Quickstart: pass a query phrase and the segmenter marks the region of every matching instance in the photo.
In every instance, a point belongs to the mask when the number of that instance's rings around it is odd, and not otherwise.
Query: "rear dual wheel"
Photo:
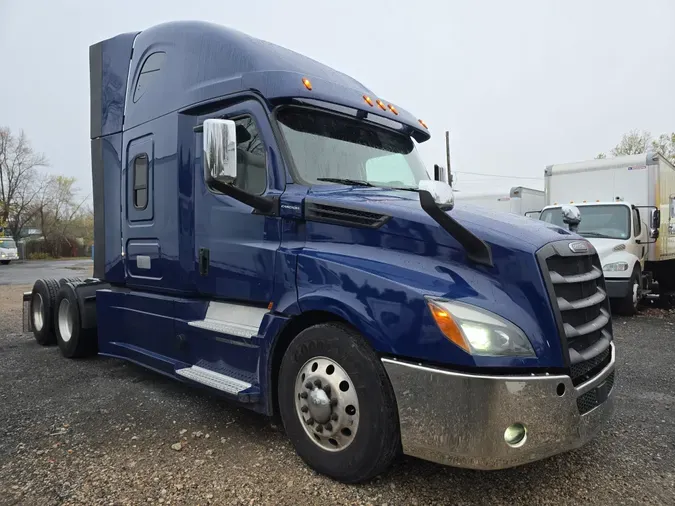
[[[57,343],[63,356],[67,358],[79,358],[97,354],[97,342],[95,329],[82,329],[80,310],[78,298],[72,283],[63,283],[58,292],[55,303],[55,319],[54,323]]]
[[[278,395],[281,417],[287,433],[300,457],[316,471],[343,482],[352,483],[364,481],[384,471],[391,463],[400,451],[400,435],[395,398],[390,382],[378,357],[359,334],[344,324],[328,323],[309,327],[294,338],[283,357],[278,380]]]

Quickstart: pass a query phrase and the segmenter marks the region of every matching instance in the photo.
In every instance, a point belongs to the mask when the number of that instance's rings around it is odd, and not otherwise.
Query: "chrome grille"
[[[600,261],[592,245],[588,244],[588,252],[581,254],[573,252],[569,246],[570,241],[561,241],[545,246],[538,255],[556,317],[558,327],[563,340],[563,347],[568,352],[570,371],[574,386],[582,383],[602,370],[611,359],[609,351],[612,338],[611,313]]]

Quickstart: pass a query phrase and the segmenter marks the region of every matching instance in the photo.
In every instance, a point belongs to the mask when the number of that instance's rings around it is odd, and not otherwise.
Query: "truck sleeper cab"
[[[298,54],[223,27],[201,22],[173,22],[103,41],[91,47],[91,135],[95,217],[94,278],[77,282],[41,280],[24,297],[27,320],[40,344],[56,343],[67,358],[97,353],[129,360],[181,381],[207,388],[269,416],[277,411],[298,454],[313,469],[344,482],[363,481],[385,470],[399,452],[445,464],[480,469],[497,469],[523,464],[577,447],[596,435],[613,411],[615,354],[604,281],[595,249],[579,236],[537,220],[511,215],[483,215],[453,207],[451,187],[429,177],[414,144],[430,138],[425,123],[345,75]]]

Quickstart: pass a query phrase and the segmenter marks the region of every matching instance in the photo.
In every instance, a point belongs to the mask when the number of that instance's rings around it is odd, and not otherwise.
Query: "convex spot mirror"
[[[446,183],[441,181],[427,180],[421,180],[418,185],[418,189],[428,191],[434,199],[437,204],[446,210],[452,209],[454,206],[454,193],[452,187]]]

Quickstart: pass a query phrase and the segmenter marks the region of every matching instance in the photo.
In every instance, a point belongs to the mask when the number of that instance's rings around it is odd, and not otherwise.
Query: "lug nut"
[[[301,409],[302,412],[304,413],[308,412],[308,407],[306,406],[302,406]]]
[[[322,384],[321,380],[320,379],[316,379],[314,382],[314,386],[315,384],[317,388],[321,388]]]
[[[331,420],[336,421],[338,420],[338,414],[336,413],[332,413],[331,418]]]
[[[311,425],[312,424],[314,423],[314,419],[311,417],[306,420],[306,423]]]
[[[318,432],[323,432],[324,427],[322,426],[324,425],[317,425],[316,430]]]
[[[331,388],[330,385],[326,384],[328,385],[323,386],[323,389],[326,394],[330,397],[331,392]]]
[[[328,431],[332,431],[332,424],[329,422],[325,424],[325,429]]]
[[[308,389],[312,390],[314,387],[311,381],[307,381],[305,384],[305,387]]]
[[[330,405],[333,407],[337,406],[338,402],[339,401],[335,398],[332,398],[330,402]]]
[[[308,395],[307,392],[301,392],[300,394],[300,398],[305,399],[309,396]]]

